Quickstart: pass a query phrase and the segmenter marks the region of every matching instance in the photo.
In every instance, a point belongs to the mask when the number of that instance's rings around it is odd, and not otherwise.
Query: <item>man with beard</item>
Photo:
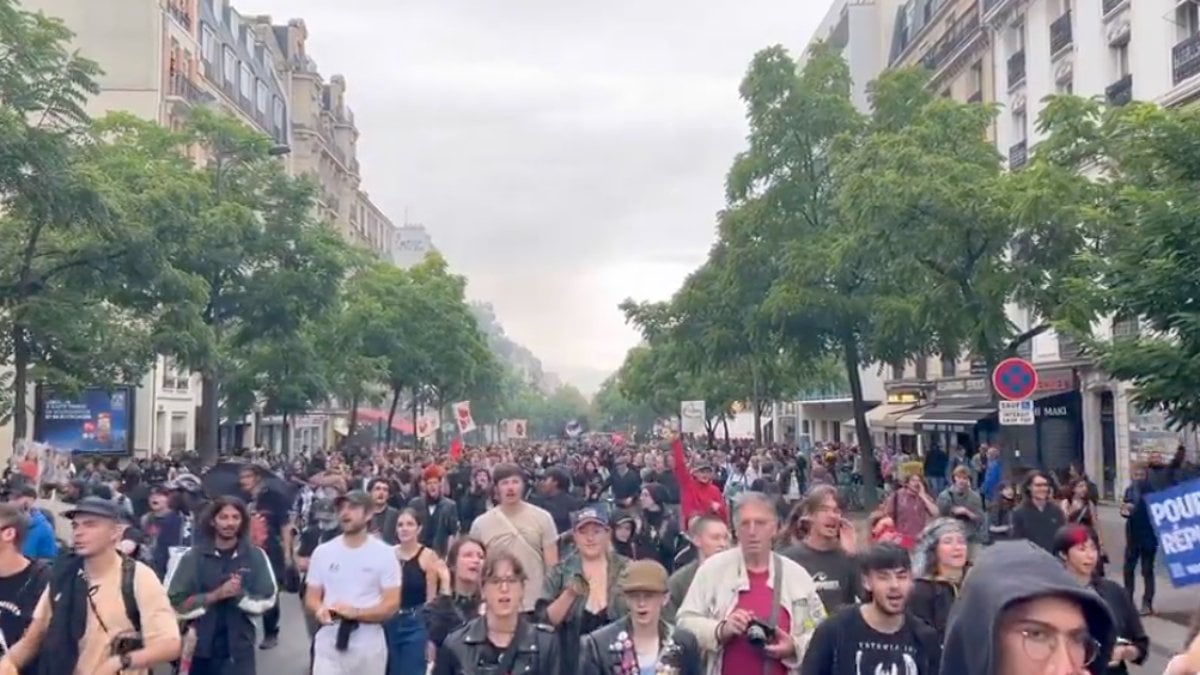
[[[382,624],[397,613],[400,603],[400,564],[392,548],[367,532],[368,515],[372,502],[366,492],[354,490],[336,501],[342,534],[317,548],[310,560],[304,601],[307,610],[313,614],[321,626],[313,640],[313,675],[384,675],[387,667],[387,642]]]
[[[369,520],[368,530],[372,534],[377,536],[389,545],[397,545],[396,524],[399,514],[399,510],[389,505],[389,501],[391,494],[391,485],[387,479],[377,477],[369,481],[368,492],[372,500],[372,510]]]
[[[493,492],[490,473],[487,469],[481,468],[475,470],[470,490],[457,502],[459,506],[460,530],[465,531],[470,531],[476,518],[492,507],[493,503]]]
[[[861,554],[862,582],[867,599],[863,604],[845,607],[819,625],[812,637],[800,668],[801,675],[858,675],[862,673],[904,673],[910,675],[937,675],[940,663],[940,648],[936,632],[922,622],[908,616],[905,610],[908,597],[913,587],[910,558],[906,550],[893,543],[879,543]]]
[[[422,474],[423,484],[423,495],[412,500],[409,505],[416,513],[421,528],[420,539],[421,543],[436,552],[443,559],[459,532],[458,509],[454,502],[442,495],[443,481],[446,472],[438,465],[429,465]]]
[[[183,555],[172,578],[168,594],[179,618],[190,623],[195,635],[195,644],[190,671],[191,675],[255,675],[254,645],[256,630],[252,617],[259,616],[276,604],[277,590],[274,574],[265,552],[251,543],[248,534],[250,521],[247,507],[236,497],[221,496],[212,501],[199,525],[200,536],[197,543]]]

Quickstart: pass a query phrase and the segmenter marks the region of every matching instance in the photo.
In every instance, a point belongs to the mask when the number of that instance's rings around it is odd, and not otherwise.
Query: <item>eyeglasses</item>
[[[1060,644],[1064,646],[1072,665],[1083,667],[1091,665],[1098,655],[1100,648],[1099,643],[1087,633],[1065,633],[1046,627],[1031,627],[1019,629],[1025,654],[1031,659],[1037,662],[1046,662],[1053,657]]]
[[[497,587],[512,586],[523,582],[523,579],[515,576],[506,576],[504,577],[489,577],[486,581],[486,583]]]

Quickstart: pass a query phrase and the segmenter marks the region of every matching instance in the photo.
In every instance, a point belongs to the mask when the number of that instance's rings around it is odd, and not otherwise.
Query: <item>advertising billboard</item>
[[[88,388],[75,395],[60,394],[39,386],[34,429],[35,439],[57,449],[79,454],[131,454],[133,447],[134,388],[130,387],[116,387],[111,390],[100,388]]]

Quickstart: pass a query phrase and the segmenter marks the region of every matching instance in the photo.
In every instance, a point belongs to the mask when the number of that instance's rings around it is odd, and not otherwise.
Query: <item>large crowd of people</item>
[[[478,447],[447,454],[431,450],[344,450],[307,453],[291,461],[252,452],[203,470],[184,459],[56,464],[51,472],[29,458],[10,467],[0,525],[0,675],[141,675],[165,668],[193,675],[254,675],[258,653],[280,647],[280,593],[296,593],[305,616],[312,675],[644,675],[671,673],[682,675],[1059,675],[1124,673],[1147,658],[1150,644],[1140,617],[1153,612],[1155,542],[1144,497],[1182,479],[1181,463],[1152,455],[1123,495],[1127,537],[1123,586],[1105,577],[1094,487],[1085,475],[1003,470],[997,459],[922,462],[881,452],[875,463],[888,486],[875,511],[855,519],[846,508],[860,504],[861,465],[853,448],[827,447],[808,452],[749,444],[687,451],[680,440],[636,446],[589,440]],[[1172,660],[1170,675],[1200,673],[1200,639]],[[1140,609],[1133,591],[1138,564],[1145,580]]]

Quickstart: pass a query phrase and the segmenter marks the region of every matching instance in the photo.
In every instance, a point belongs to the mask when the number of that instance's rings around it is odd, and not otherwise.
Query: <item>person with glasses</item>
[[[1054,538],[1059,528],[1066,524],[1066,516],[1057,502],[1052,498],[1053,490],[1051,482],[1045,474],[1039,471],[1031,471],[1025,478],[1022,488],[1023,501],[1013,512],[1011,518],[1011,538],[1016,539],[1026,539],[1049,552],[1053,550]]]
[[[965,580],[945,637],[940,673],[946,675],[1079,675],[1104,673],[1116,642],[1116,626],[1107,604],[1093,588],[1082,585],[1051,554],[1027,541],[998,542],[984,551]]]
[[[1066,570],[1082,584],[1094,589],[1107,604],[1115,622],[1117,642],[1106,669],[1102,671],[1107,675],[1125,675],[1129,672],[1127,663],[1141,665],[1147,659],[1150,642],[1138,613],[1131,600],[1120,585],[1098,574],[1098,563],[1100,556],[1100,548],[1095,531],[1087,525],[1075,523],[1061,528],[1055,538],[1054,553],[1061,559]]]
[[[483,593],[484,615],[472,619],[449,635],[438,650],[432,675],[506,675],[517,673],[524,675],[559,675],[563,672],[558,640],[550,626],[533,622],[522,611],[522,600],[528,578],[520,560],[508,550],[496,550],[488,553],[483,568]]]

